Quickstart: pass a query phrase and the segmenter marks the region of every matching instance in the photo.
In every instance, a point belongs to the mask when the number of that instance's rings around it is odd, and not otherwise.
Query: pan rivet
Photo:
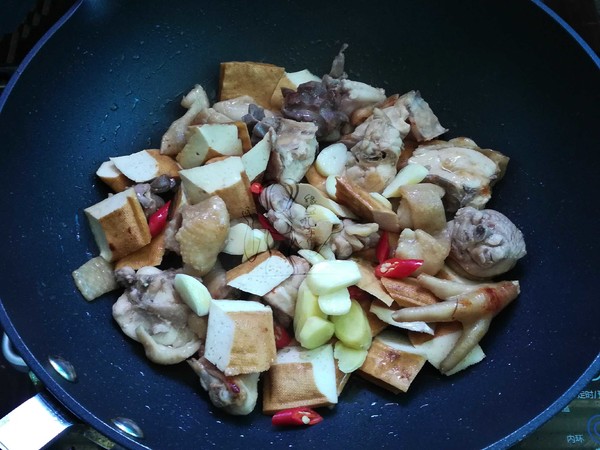
[[[132,420],[127,418],[122,417],[112,418],[111,420],[116,427],[121,431],[135,438],[143,438],[144,434],[140,427]]]
[[[71,382],[75,382],[77,378],[76,372],[73,366],[70,362],[59,356],[49,356],[48,359],[50,363],[54,370],[66,380]]]

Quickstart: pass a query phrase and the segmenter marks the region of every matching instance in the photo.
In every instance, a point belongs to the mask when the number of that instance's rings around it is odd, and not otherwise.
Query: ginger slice
[[[392,210],[384,206],[374,198],[366,191],[351,181],[343,177],[336,177],[336,195],[339,203],[347,207],[366,222],[375,222],[384,230],[396,232],[400,231],[399,219],[396,213]]]

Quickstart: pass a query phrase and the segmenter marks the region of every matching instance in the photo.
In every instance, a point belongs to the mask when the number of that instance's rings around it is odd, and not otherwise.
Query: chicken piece
[[[282,112],[284,117],[297,121],[304,122],[309,122],[315,124],[317,128],[316,134],[319,139],[323,140],[327,137],[332,137],[339,136],[339,130],[343,123],[348,122],[348,117],[338,109],[338,100],[339,94],[338,89],[322,81],[309,81],[298,86],[296,91],[282,87],[283,101]]]
[[[518,260],[526,255],[526,247],[522,233],[506,216],[497,211],[489,209],[480,210],[470,207],[466,207],[458,210],[454,218],[448,225],[451,238],[451,246],[449,262],[454,268],[470,278],[490,278],[504,273],[513,268]]]
[[[463,326],[462,334],[451,351],[441,363],[439,368],[442,373],[447,373],[453,370],[480,341],[488,330],[492,319],[520,294],[520,289],[518,281],[503,281],[503,282],[481,285],[473,291],[472,286],[466,285],[464,293],[445,298],[443,302],[425,306],[403,308],[391,314],[393,319],[400,322],[416,321],[435,322],[445,322],[460,321]],[[440,294],[440,290],[433,293]]]
[[[329,90],[333,91],[336,105],[336,110],[340,111],[344,116],[349,117],[356,110],[374,105],[383,102],[386,98],[384,89],[374,87],[362,82],[353,81],[347,78],[347,73],[344,71],[345,59],[344,51],[349,47],[344,43],[339,52],[334,59],[329,74],[323,77],[323,82]]]
[[[342,79],[340,82],[341,95],[339,99],[339,110],[348,117],[357,109],[383,102],[386,98],[385,92],[383,89],[374,87],[362,82],[355,81],[347,79]]]
[[[392,123],[389,117],[380,110],[375,108],[372,116],[357,128],[349,138],[358,142],[351,147],[346,166],[343,176],[350,179],[368,192],[376,192],[381,193],[385,187],[397,173],[396,166],[402,147],[402,138],[399,130]]]
[[[219,196],[213,196],[194,205],[185,204],[182,208],[182,224],[175,236],[180,248],[181,255],[184,262],[189,264],[202,275],[208,273],[216,263],[218,255],[224,246],[229,232],[229,214],[224,201]]]
[[[312,249],[328,240],[341,221],[331,212],[332,220],[312,213],[315,207],[310,205],[306,207],[294,201],[297,195],[297,184],[290,185],[272,184],[262,191],[259,200],[266,211],[264,215],[271,223],[275,230],[287,238],[295,248]]]
[[[267,170],[267,177],[282,183],[292,183],[301,181],[310,166],[314,162],[318,145],[316,137],[317,126],[308,122],[297,122],[293,120],[285,119],[281,119],[276,122],[274,145]]]
[[[292,186],[277,184],[272,184],[265,188],[261,193],[259,197],[259,202],[266,211],[265,216],[273,226],[276,231],[286,237],[295,247],[299,248],[312,249],[313,245],[309,235],[310,227],[309,219],[306,214],[306,208],[294,201]]]
[[[405,228],[420,229],[432,235],[436,234],[443,230],[446,226],[446,217],[442,199],[445,193],[443,189],[436,185],[429,183],[418,183],[418,184],[402,186],[399,190],[401,198],[398,208],[397,213],[400,220],[400,227]]]
[[[410,127],[406,121],[408,117],[408,111],[403,106],[396,111],[391,111],[387,108],[395,106],[400,94],[395,94],[389,97],[388,97],[382,102],[372,105],[362,107],[355,110],[350,117],[350,126],[357,127],[372,116],[374,109],[378,108],[389,116],[388,112],[390,112],[393,117],[389,117],[395,125],[399,125],[405,132],[400,131],[403,137],[409,133]]]
[[[408,112],[408,119],[410,123],[410,130],[415,140],[419,142],[424,141],[428,141],[437,137],[444,133],[448,130],[441,125],[438,119],[431,109],[427,102],[422,98],[419,91],[411,91],[399,97],[398,102],[405,107]]]
[[[380,226],[376,223],[359,223],[349,219],[342,220],[342,228],[333,234],[327,244],[331,249],[337,259],[348,259],[354,253],[366,249],[376,247],[380,236],[378,232]]]
[[[492,185],[502,179],[506,171],[510,158],[507,156],[496,150],[480,148],[472,139],[464,137],[457,137],[449,140],[448,143],[457,147],[468,148],[478,151],[495,162],[498,166],[500,170],[496,178],[492,181]],[[445,141],[434,141],[437,143]]]
[[[382,105],[381,111],[389,118],[391,123],[394,127],[398,129],[400,135],[403,140],[410,133],[411,127],[407,121],[409,120],[410,114],[408,110],[402,102],[398,98],[393,104],[388,106]]]
[[[300,285],[305,278],[311,265],[302,257],[296,255],[292,255],[288,257],[293,267],[293,274],[288,278],[272,290],[263,296],[263,300],[272,307],[274,316],[277,322],[285,328],[290,327],[295,311],[296,299]]]
[[[176,235],[180,228],[182,223],[182,208],[187,202],[184,192],[178,185],[169,210],[169,217],[163,232],[164,234],[164,243],[165,249],[173,252],[179,255],[180,253],[180,245],[176,238]]]
[[[114,304],[112,310],[113,317],[127,336],[143,344],[148,358],[159,364],[176,364],[190,357],[200,348],[201,340],[187,325],[190,318],[194,313],[180,298],[174,288],[173,283],[176,272],[172,270],[162,271],[153,267],[143,267],[136,272],[128,266],[115,271],[115,277],[120,284],[127,288]]]
[[[96,256],[85,263],[77,269],[72,272],[72,276],[78,289],[87,301],[91,301],[113,290],[117,289],[118,285],[114,275],[114,265],[100,256]]]
[[[391,125],[398,129],[400,135],[403,140],[411,133],[411,138],[419,142],[433,139],[447,131],[439,122],[427,103],[423,100],[418,91],[411,91],[401,96],[397,95],[390,97],[378,105],[379,109],[389,118]],[[353,114],[351,120],[359,120],[358,116],[366,114],[371,114],[355,129],[352,134],[348,136],[344,136],[343,140],[347,145],[354,144],[359,141],[364,133],[365,124],[372,119],[373,107],[370,112],[368,107],[357,110],[357,117]]]
[[[259,377],[259,373],[245,374],[228,377],[209,361],[204,357],[196,359],[193,358],[187,361],[190,366],[199,377],[201,385],[208,393],[211,401],[216,407],[221,408],[230,414],[235,415],[246,415],[251,413],[255,408],[258,396],[258,390],[257,386]]]
[[[286,237],[294,247],[304,249],[313,249],[317,248],[321,250],[325,247],[332,249],[338,259],[346,259],[355,251],[375,246],[379,238],[377,232],[379,227],[376,223],[359,224],[349,219],[345,219],[330,227],[331,232],[326,234],[325,239],[317,231],[324,228],[324,224],[327,220],[319,217],[319,223],[310,215],[305,207],[294,201],[294,187],[277,184],[273,184],[262,190],[259,200],[261,204],[266,211],[265,216],[273,226],[276,231]]]
[[[344,62],[345,58],[343,52],[347,47],[345,43],[333,62],[330,74],[323,76],[322,81],[309,81],[298,86],[296,91],[282,87],[283,101],[282,113],[284,117],[303,122],[311,122],[318,126],[317,135],[321,141],[338,141],[343,126],[348,123],[350,115],[356,110],[374,105],[384,101],[386,97],[383,89],[377,88],[364,83],[347,79],[347,75],[344,71]]]
[[[431,144],[422,145],[417,148],[409,159],[409,163],[417,163],[426,167],[430,171],[424,181],[439,185],[445,190],[444,203],[446,211],[454,214],[460,207],[471,206],[481,210],[491,198],[491,186],[498,177],[501,171],[499,164],[481,152],[472,148],[461,146],[456,141],[452,142],[437,141]]]
[[[137,326],[136,331],[137,339],[144,347],[146,357],[157,364],[168,365],[176,364],[181,362],[197,351],[200,345],[198,340],[191,340],[178,345],[161,343],[156,337],[149,334],[143,326]],[[189,333],[194,333],[190,329]]]
[[[260,111],[261,115],[260,120],[266,117],[274,117],[275,115],[272,111],[263,109],[262,107],[258,106],[253,98],[247,95],[217,102],[211,107],[200,111],[193,120],[192,125],[211,124],[218,123],[223,124],[241,121],[246,122],[246,118],[250,115],[251,118],[253,112]]]
[[[233,122],[230,117],[226,115],[215,110],[215,109],[211,107],[209,108],[203,109],[195,116],[190,125],[217,124],[227,124]]]
[[[186,143],[186,132],[189,125],[191,125],[198,114],[209,107],[209,100],[204,90],[200,85],[196,85],[181,101],[181,105],[188,109],[183,116],[173,122],[163,136],[161,142],[161,146],[160,150],[161,154],[175,156],[182,150]]]
[[[242,121],[242,119],[248,112],[250,104],[256,104],[256,101],[251,97],[247,95],[242,96],[214,103],[212,107],[215,111],[228,117],[232,121]]]
[[[395,257],[406,259],[422,259],[424,264],[415,271],[415,275],[423,273],[434,275],[442,268],[447,257],[450,251],[450,241],[448,233],[444,231],[436,235],[435,237],[424,231],[419,229],[413,230],[406,228],[400,234],[397,246],[395,253]]]
[[[338,54],[334,58],[329,74],[329,77],[342,79],[343,78],[347,78],[347,75],[344,70],[345,62],[345,58],[344,51],[348,48],[348,44],[344,43],[341,48]]]
[[[173,214],[171,218],[167,223],[164,230],[164,241],[165,249],[173,252],[179,255],[180,253],[180,245],[176,237],[177,233],[181,227],[183,218],[182,215],[181,208],[174,208],[172,214]]]
[[[400,95],[396,95],[386,98],[383,102],[358,109],[353,114],[351,120],[358,122],[356,127],[350,135],[343,136],[342,140],[347,146],[351,147],[364,138],[364,135],[370,121],[374,120],[374,111],[378,110],[386,116],[389,120],[390,125],[397,129],[402,140],[410,133],[410,126],[408,122],[409,116],[409,112],[404,105],[398,101]]]

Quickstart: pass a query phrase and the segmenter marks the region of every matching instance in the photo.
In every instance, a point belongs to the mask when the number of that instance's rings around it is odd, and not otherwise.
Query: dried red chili
[[[383,230],[381,233],[378,243],[376,247],[376,255],[377,261],[381,264],[389,258],[390,254],[390,246],[389,239],[387,231]]]
[[[276,426],[292,426],[313,425],[322,421],[323,417],[319,414],[310,408],[304,407],[300,407],[279,411],[272,417],[272,424]]]
[[[155,237],[162,232],[166,225],[167,219],[171,202],[170,200],[160,208],[148,218],[148,224],[151,237]]]
[[[274,324],[274,328],[275,340],[276,348],[279,349],[283,348],[289,345],[292,339],[290,335],[284,327],[279,324]]]
[[[390,258],[378,265],[375,269],[375,273],[377,277],[398,278],[403,278],[408,276],[415,272],[420,267],[423,265],[423,260],[417,259],[412,259]]]

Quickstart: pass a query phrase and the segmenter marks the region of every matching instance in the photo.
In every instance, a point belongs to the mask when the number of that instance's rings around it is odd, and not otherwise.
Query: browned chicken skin
[[[201,275],[208,273],[216,263],[218,255],[224,246],[229,230],[229,215],[226,205],[220,197],[214,196],[194,205],[185,205],[182,209],[182,225],[175,237],[179,243],[181,255],[184,262],[191,265]]]

